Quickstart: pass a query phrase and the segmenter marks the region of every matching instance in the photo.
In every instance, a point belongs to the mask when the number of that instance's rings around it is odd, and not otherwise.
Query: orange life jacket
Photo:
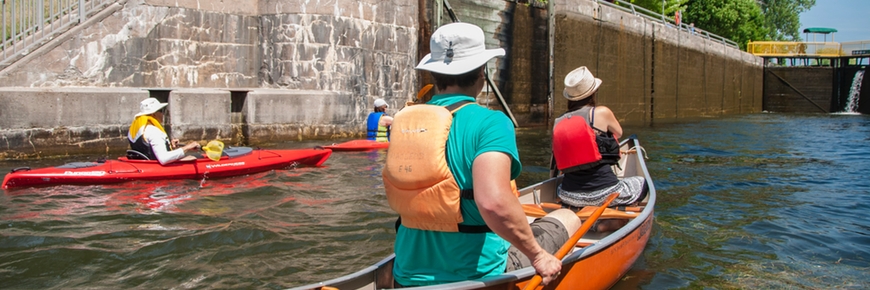
[[[473,190],[460,190],[449,168],[446,158],[446,144],[454,113],[470,102],[465,101],[452,104],[446,107],[422,104],[414,104],[403,109],[393,118],[391,141],[387,154],[387,161],[382,173],[387,198],[391,208],[401,215],[396,227],[400,224],[410,228],[435,231],[477,233],[492,232],[487,226],[472,226],[459,224],[463,221],[460,207],[462,198],[473,199]],[[511,191],[519,197],[515,180],[511,180]]]
[[[447,107],[423,104],[406,107],[396,114],[393,121],[390,145],[387,152],[386,164],[382,173],[387,198],[391,208],[400,214],[401,224],[410,228],[447,232],[460,232],[460,224],[463,220],[460,208],[460,199],[464,196],[450,171],[446,158],[446,145],[453,117],[453,113],[469,102],[460,102]]]

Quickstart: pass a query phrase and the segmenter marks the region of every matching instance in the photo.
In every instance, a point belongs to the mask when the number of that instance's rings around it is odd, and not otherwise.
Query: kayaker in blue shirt
[[[180,140],[176,139],[170,140],[166,132],[161,123],[164,118],[163,110],[169,103],[161,103],[155,98],[149,98],[140,102],[140,112],[136,114],[134,119],[130,127],[127,138],[130,143],[131,149],[140,153],[149,160],[157,160],[163,165],[179,160],[192,160],[197,158],[194,156],[185,156],[186,152],[199,149],[201,145],[197,142],[193,141],[180,148],[176,148]],[[128,158],[137,159],[143,159],[136,154],[128,154]]]
[[[393,118],[385,114],[388,105],[385,100],[379,98],[374,101],[374,111],[370,113],[367,119],[367,139],[380,142],[389,142],[390,126],[392,124]]]

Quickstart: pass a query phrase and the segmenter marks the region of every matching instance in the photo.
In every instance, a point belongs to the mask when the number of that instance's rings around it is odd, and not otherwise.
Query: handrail
[[[661,14],[633,4],[625,1],[617,0],[610,1],[602,0],[596,0],[599,4],[621,10],[636,16],[640,16],[652,21],[661,23],[669,27],[674,27],[679,30],[697,34],[710,40],[714,40],[728,46],[739,49],[739,47],[737,43],[729,39],[704,30],[699,28],[690,26],[683,23],[681,23],[678,27],[674,19]]]
[[[89,17],[111,4],[120,0],[0,0],[0,40],[0,70],[1,70],[52,38],[73,26],[83,22]]]

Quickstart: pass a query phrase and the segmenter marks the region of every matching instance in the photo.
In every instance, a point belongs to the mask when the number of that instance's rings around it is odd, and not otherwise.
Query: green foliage
[[[690,1],[688,0],[632,0],[630,2],[635,5],[642,7],[654,12],[662,13],[663,4],[664,2],[664,15],[673,18],[676,10],[685,10],[685,4]]]
[[[815,5],[815,0],[759,0],[760,5],[765,18],[765,25],[768,30],[768,39],[779,41],[800,41],[800,14]]]
[[[761,8],[755,0],[690,0],[682,22],[695,24],[695,26],[737,42],[741,49],[745,49],[748,41],[767,39],[770,32]],[[813,0],[792,0],[796,1],[815,1]]]

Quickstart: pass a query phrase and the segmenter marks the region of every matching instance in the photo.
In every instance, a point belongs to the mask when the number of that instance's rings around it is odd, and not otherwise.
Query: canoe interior
[[[543,289],[608,289],[620,279],[627,272],[642,253],[651,234],[656,193],[644,161],[646,153],[640,145],[638,140],[632,136],[621,143],[621,150],[628,153],[623,155],[619,168],[614,170],[620,178],[631,176],[644,176],[650,191],[641,203],[642,210],[622,228],[614,232],[600,233],[586,233],[576,247],[563,260],[562,276]],[[392,289],[392,262],[394,255],[391,255],[367,268],[348,275],[322,282],[298,287],[292,289]],[[516,289],[524,287],[535,274],[534,269],[529,267],[500,275],[477,280],[422,287],[407,287],[401,289]],[[563,177],[557,176],[520,190],[519,200],[523,204],[557,203],[556,190]],[[530,222],[535,219],[529,217]]]

